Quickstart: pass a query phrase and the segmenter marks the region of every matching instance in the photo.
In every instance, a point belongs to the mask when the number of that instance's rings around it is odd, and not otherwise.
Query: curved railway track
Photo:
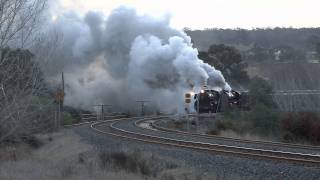
[[[285,143],[268,141],[250,140],[235,138],[225,137],[214,135],[209,135],[197,133],[194,133],[183,131],[172,129],[162,127],[157,123],[164,120],[156,120],[158,121],[154,121],[149,125],[153,128],[159,131],[165,132],[168,133],[173,133],[182,135],[186,135],[195,137],[199,137],[207,139],[214,139],[226,141],[231,142],[243,143],[261,145],[273,147],[277,147],[277,148],[281,147],[290,148],[302,149],[319,151],[320,154],[320,146],[315,146],[299,144]]]
[[[157,136],[148,134],[148,131],[143,132],[145,133],[136,132],[125,129],[118,127],[118,123],[132,123],[136,125],[140,123],[146,121],[155,120],[160,120],[166,118],[170,118],[166,116],[162,117],[155,116],[157,117],[130,118],[125,118],[110,120],[96,122],[91,124],[91,128],[95,131],[101,133],[129,140],[155,144],[175,147],[200,151],[238,156],[257,159],[263,159],[283,162],[283,161],[292,163],[301,164],[303,165],[320,167],[320,155],[308,154],[304,153],[300,153],[281,151],[270,150],[255,148],[251,148],[239,146],[234,146],[222,144],[209,143],[198,141],[190,141],[172,138],[169,138],[164,136]]]
[[[85,114],[86,116],[87,117],[83,118],[84,121],[77,123],[68,125],[64,125],[65,128],[69,128],[79,126],[88,124],[96,122],[100,122],[102,120],[98,121],[100,120],[97,121],[97,116],[94,114]],[[121,114],[111,114],[107,116],[105,116],[103,117],[107,120],[104,121],[112,121],[125,118],[127,117],[127,115]]]

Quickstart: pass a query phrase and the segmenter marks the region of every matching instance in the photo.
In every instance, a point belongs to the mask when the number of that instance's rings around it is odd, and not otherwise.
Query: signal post
[[[186,115],[187,127],[188,131],[190,130],[189,119],[190,108],[192,93],[185,93],[185,111]]]

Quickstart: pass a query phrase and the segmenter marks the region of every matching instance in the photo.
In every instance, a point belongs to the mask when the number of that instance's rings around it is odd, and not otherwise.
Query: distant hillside
[[[269,81],[275,91],[292,90],[320,90],[320,67],[319,58],[320,38],[320,28],[305,28],[301,29],[287,28],[276,28],[274,29],[259,29],[249,30],[237,29],[233,30],[229,29],[219,29],[197,30],[196,31],[186,30],[186,33],[191,37],[195,47],[202,51],[207,52],[210,46],[214,44],[223,44],[237,48],[241,53],[242,59],[248,64],[247,71],[250,77],[259,76]],[[299,95],[280,95],[273,97],[280,109],[287,111],[297,111],[316,110],[320,108],[320,94],[311,94],[309,95],[301,94]]]
[[[199,50],[206,51],[211,44],[224,44],[236,46],[239,49],[248,47],[257,46],[265,48],[272,48],[280,46],[289,46],[295,49],[302,50],[304,51],[313,47],[315,44],[320,42],[320,28],[303,28],[299,29],[291,28],[276,28],[272,29],[266,28],[268,29],[255,29],[251,30],[237,29],[217,29],[195,30],[194,31],[186,29],[186,33],[191,37],[195,45]]]

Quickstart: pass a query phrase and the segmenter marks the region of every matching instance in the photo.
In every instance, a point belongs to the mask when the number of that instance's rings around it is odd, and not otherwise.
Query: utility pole
[[[96,105],[94,106],[101,107],[101,116],[102,118],[100,119],[104,120],[104,115],[105,107],[110,107],[113,105],[108,105],[103,104],[99,105]],[[97,117],[98,117],[98,116],[97,115]]]
[[[144,100],[140,100],[135,102],[140,103],[141,103],[141,116],[144,116],[145,114],[145,105],[147,102],[151,102],[149,101]]]
[[[62,92],[63,96],[61,106],[61,111],[62,113],[64,108],[63,107],[64,103],[65,89],[64,73],[63,71],[62,73],[62,77],[61,75],[62,81]]]
[[[64,78],[64,74],[62,71],[61,80],[61,84],[57,90],[57,92],[55,94],[55,102],[57,103],[57,107],[56,109],[57,115],[55,115],[55,120],[56,128],[59,129],[62,121],[63,115],[63,108],[65,93],[65,88],[64,90],[65,85]]]
[[[58,128],[60,129],[61,122],[63,117],[64,107],[63,109],[64,104],[65,88],[64,90],[65,86],[64,78],[64,74],[62,71],[61,78],[61,90],[60,94],[59,107],[59,119]]]
[[[199,94],[197,96],[197,111],[196,126],[196,131],[198,131],[198,124],[200,121],[200,98],[202,91],[202,89]]]

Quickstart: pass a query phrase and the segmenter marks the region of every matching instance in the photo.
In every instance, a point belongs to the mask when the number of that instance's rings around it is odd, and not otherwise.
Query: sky
[[[66,10],[72,10],[76,11],[80,14],[85,14],[88,10],[101,11],[107,15],[115,8],[124,5],[136,8],[139,13],[144,14],[150,14],[155,16],[170,15],[171,17],[171,26],[181,29],[187,27],[192,29],[219,28],[242,28],[247,29],[273,27],[320,27],[320,0],[59,0],[61,6],[58,13],[56,11],[52,18],[58,17],[60,13]]]

